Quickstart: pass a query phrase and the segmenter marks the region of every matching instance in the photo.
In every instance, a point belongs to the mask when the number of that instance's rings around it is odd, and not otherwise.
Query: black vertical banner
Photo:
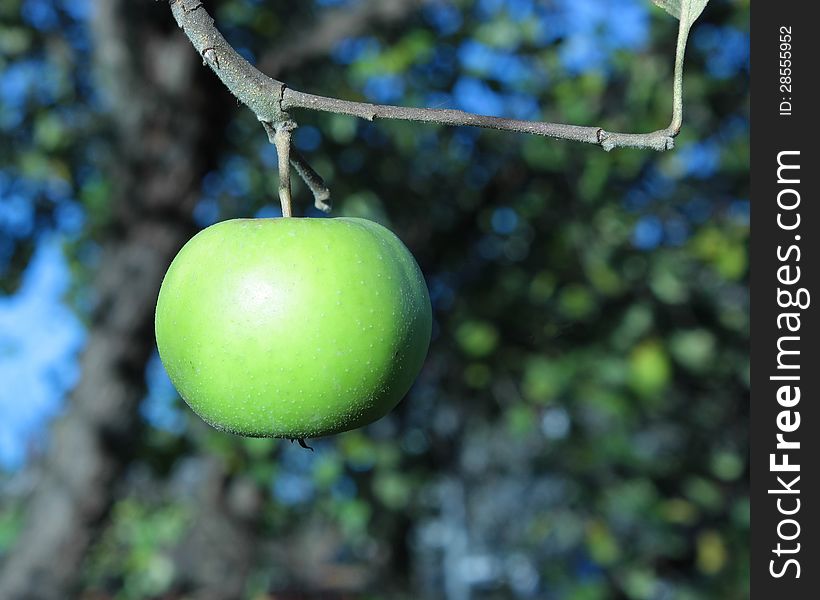
[[[820,259],[816,239],[820,232],[820,164],[817,147],[820,142],[818,76],[820,69],[820,34],[814,24],[815,3],[790,0],[779,2],[756,2],[751,13],[752,116],[751,139],[752,236],[751,249],[752,382],[751,437],[752,592],[755,598],[800,600],[820,597],[820,534],[818,530],[820,466],[820,342],[820,325],[818,319]]]

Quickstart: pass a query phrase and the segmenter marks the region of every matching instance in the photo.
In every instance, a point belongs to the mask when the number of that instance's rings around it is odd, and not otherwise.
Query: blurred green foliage
[[[685,125],[674,152],[614,151],[527,136],[395,122],[366,123],[335,115],[294,113],[303,128],[296,141],[334,191],[334,214],[363,216],[387,224],[409,245],[427,276],[435,311],[434,339],[427,364],[412,392],[394,413],[369,428],[314,442],[315,454],[276,440],[245,440],[208,430],[171,394],[165,399],[183,418],[182,431],[168,431],[150,422],[136,461],[147,475],[118,503],[87,567],[88,589],[112,589],[123,600],[161,596],[173,582],[171,552],[196,514],[195,501],[175,491],[186,456],[215,456],[234,476],[251,478],[265,492],[264,517],[257,535],[271,546],[330,542],[334,552],[303,557],[307,565],[356,565],[364,573],[347,592],[358,598],[440,597],[519,598],[738,599],[748,597],[748,215],[748,76],[718,77],[709,74],[710,55],[693,46],[687,54]],[[366,34],[365,51],[346,61],[319,60],[282,76],[293,88],[360,101],[376,76],[400,78],[398,103],[421,106],[453,89],[470,68],[460,69],[453,53],[468,39],[528,58],[541,76],[511,83],[489,80],[492,93],[534,95],[543,120],[594,125],[622,131],[651,131],[669,121],[675,21],[651,8],[651,38],[640,51],[614,51],[607,65],[574,75],[559,59],[565,38],[542,44],[535,20],[516,20],[508,9],[489,14],[466,1],[452,4],[462,24],[452,33],[436,33],[424,14]],[[82,235],[72,242],[80,299],[91,268],[87,250],[109,218],[107,174],[94,168],[94,112],[79,118],[44,108],[29,115],[30,136],[14,151],[14,165],[29,176],[69,179],[88,217]],[[201,223],[275,212],[277,183],[266,138],[250,112],[238,109],[227,133],[223,167],[205,182]],[[310,26],[310,9],[284,10],[286,2],[221,1],[215,17],[230,39],[258,58],[289,28]],[[248,598],[293,585],[324,590],[326,581],[306,582],[275,566],[264,545],[248,583]],[[748,2],[714,0],[695,27],[728,27],[748,32]],[[18,25],[3,25],[0,36],[3,61],[25,52],[37,33]],[[13,536],[17,508],[0,513],[0,548]],[[718,150],[705,169],[699,166],[705,140],[715,140]],[[65,63],[65,105],[71,105],[73,69]],[[308,192],[297,183],[294,194],[302,212],[308,212]],[[647,222],[659,238],[649,245],[638,235]],[[81,159],[93,166],[76,179]]]

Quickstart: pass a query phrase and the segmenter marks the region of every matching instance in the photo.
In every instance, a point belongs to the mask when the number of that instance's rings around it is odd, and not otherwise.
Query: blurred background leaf
[[[397,410],[364,430],[312,442],[315,454],[279,440],[244,440],[210,430],[191,413],[174,392],[153,349],[152,311],[159,280],[177,248],[199,228],[230,217],[277,216],[275,152],[256,122],[206,71],[161,1],[7,0],[0,4],[0,459],[0,596],[65,598],[71,588],[84,598],[359,598],[738,599],[748,597],[748,62],[748,0],[713,0],[694,26],[687,55],[684,127],[673,152],[616,151],[496,132],[392,122],[368,123],[333,115],[299,112],[295,143],[332,186],[335,215],[363,216],[391,226],[415,254],[427,278],[435,313],[434,338],[425,369]],[[355,100],[465,109],[482,113],[647,132],[669,120],[676,22],[644,0],[312,1],[215,0],[206,4],[236,49],[297,89]],[[303,187],[296,186],[297,212],[318,218]]]

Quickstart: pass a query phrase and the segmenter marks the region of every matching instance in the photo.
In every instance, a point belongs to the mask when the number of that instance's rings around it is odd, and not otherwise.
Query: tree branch
[[[671,149],[673,137],[669,129],[642,134],[630,134],[609,132],[599,127],[511,119],[481,115],[450,109],[415,108],[354,102],[310,94],[285,88],[282,99],[282,109],[303,108],[353,116],[372,121],[379,119],[405,120],[455,126],[470,126],[544,136],[599,145],[608,151],[617,147],[628,147],[649,148],[660,151]]]
[[[213,18],[208,14],[200,0],[170,0],[171,10],[179,26],[183,29],[203,60],[237,98],[255,113],[260,121],[274,124],[287,118],[282,112],[280,101],[285,85],[278,81],[262,73],[236,52],[215,27]]]
[[[582,142],[600,146],[607,151],[621,147],[645,148],[660,151],[671,150],[682,123],[682,94],[683,56],[691,23],[686,19],[680,19],[674,75],[673,98],[673,115],[669,127],[648,133],[629,133],[611,132],[599,127],[511,119],[481,115],[450,109],[413,108],[355,102],[309,94],[288,88],[285,84],[262,73],[237,53],[217,30],[212,19],[199,0],[169,0],[173,15],[204,60],[234,95],[254,112],[259,120],[275,127],[286,122],[290,128],[296,127],[287,111],[296,107],[353,116],[372,121],[376,119],[396,119],[456,126],[472,126]],[[294,154],[292,158],[296,169],[314,193],[317,207],[325,206],[324,200],[316,194],[326,192],[324,185],[317,187],[311,177],[316,175],[303,158]],[[280,200],[289,203],[289,185],[280,187]],[[288,190],[287,199],[281,195],[282,190]]]

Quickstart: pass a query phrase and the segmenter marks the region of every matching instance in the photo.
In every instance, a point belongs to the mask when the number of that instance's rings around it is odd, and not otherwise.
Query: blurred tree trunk
[[[144,366],[154,348],[153,313],[160,282],[171,259],[196,230],[191,218],[203,176],[214,167],[224,148],[224,127],[236,104],[203,65],[185,36],[176,28],[165,2],[110,0],[94,3],[93,37],[98,86],[109,108],[111,126],[107,170],[113,192],[110,201],[111,220],[94,282],[95,306],[81,363],[82,376],[67,405],[65,414],[55,423],[46,456],[37,469],[37,485],[27,503],[26,525],[0,571],[0,599],[62,599],[73,596],[81,582],[82,562],[116,498],[118,482],[132,458],[141,427],[137,409],[145,394]],[[218,467],[209,468],[199,497],[197,520],[177,552],[179,586],[202,598],[235,597],[243,589],[245,572],[251,564],[258,492]],[[395,24],[418,9],[427,0],[370,0],[351,12],[331,11],[309,31],[273,49],[262,62],[272,76],[328,53],[341,39],[378,25]],[[225,552],[212,550],[227,547],[208,540],[232,541]]]
[[[110,201],[112,219],[94,282],[95,306],[89,328],[87,346],[81,360],[82,376],[69,401],[64,416],[55,424],[46,456],[40,465],[37,485],[27,505],[26,525],[0,573],[0,599],[63,599],[73,596],[82,561],[114,499],[117,481],[130,459],[139,429],[138,406],[145,393],[144,368],[154,346],[153,311],[158,290],[167,265],[195,229],[190,217],[203,175],[212,168],[220,149],[225,111],[213,105],[225,97],[170,19],[166,3],[108,0],[94,3],[93,42],[100,84],[109,106],[112,125],[108,172],[113,191]]]
[[[197,458],[200,483],[195,489],[197,510],[193,523],[174,553],[175,573],[174,589],[186,597],[198,600],[219,600],[242,597],[246,587],[246,581],[255,562],[257,531],[264,497],[262,491],[255,482],[240,475],[231,476],[223,463],[215,458]]]

